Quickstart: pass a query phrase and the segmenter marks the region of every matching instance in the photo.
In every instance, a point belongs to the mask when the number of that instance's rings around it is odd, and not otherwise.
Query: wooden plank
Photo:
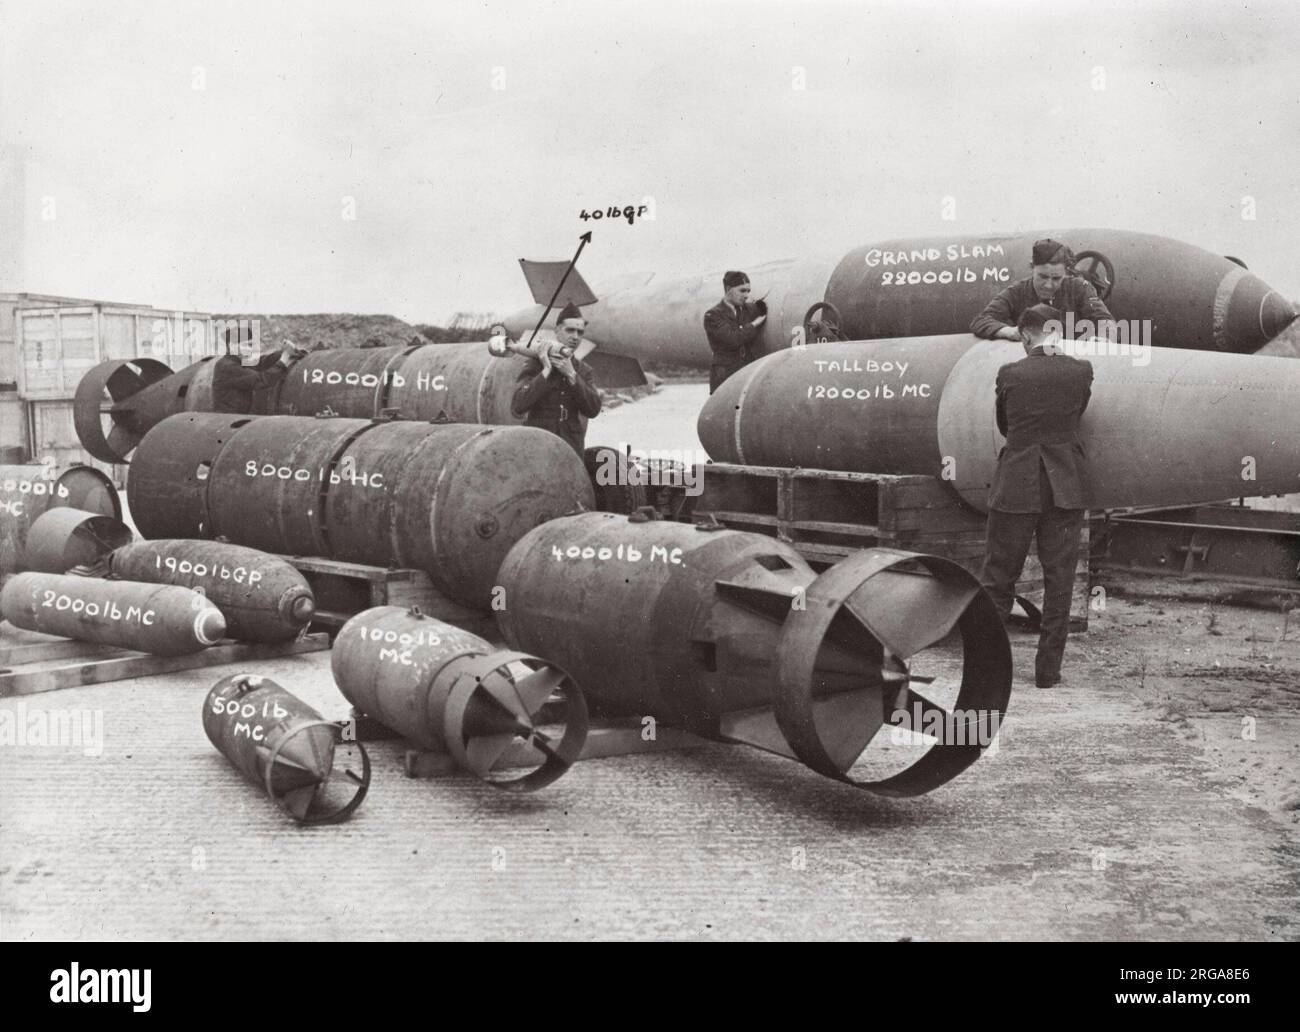
[[[799,520],[788,523],[790,529],[815,532],[847,534],[851,535],[875,538],[879,537],[879,529],[876,525],[853,523],[847,523],[813,520]]]
[[[421,571],[403,568],[388,568],[307,556],[280,556],[301,572],[322,574],[371,581],[397,581],[408,580]]]
[[[38,663],[0,673],[0,697],[23,695],[184,670],[327,650],[330,644],[325,634],[310,634],[303,638],[283,643],[236,643],[221,644],[185,656],[163,657],[127,650],[120,650],[121,654],[103,658],[92,658],[84,662],[61,663],[55,666]]]
[[[11,667],[23,664],[73,657],[90,658],[125,651],[117,647],[66,639],[22,643],[0,649],[0,667]]]

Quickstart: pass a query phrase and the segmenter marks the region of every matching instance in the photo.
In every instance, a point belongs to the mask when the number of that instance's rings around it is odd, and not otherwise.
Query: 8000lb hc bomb
[[[818,576],[790,545],[757,534],[593,513],[558,519],[535,529],[512,548],[499,573],[507,604],[497,617],[509,645],[545,654],[571,672],[584,692],[626,713],[648,715],[710,737],[751,745],[797,759],[818,772],[880,795],[921,795],[957,775],[977,759],[999,725],[1010,694],[1012,670],[1009,642],[993,603],[972,576],[949,560],[888,549],[865,549]],[[912,721],[911,730],[936,735],[938,742],[906,768],[880,780],[854,781],[848,773],[885,722]],[[951,713],[913,689],[906,661],[957,628],[964,651],[959,690]]]
[[[232,542],[276,553],[317,556],[383,566],[403,566],[425,570],[442,595],[472,607],[488,608],[501,559],[515,541],[539,522],[594,505],[593,491],[581,460],[559,437],[537,429],[276,416],[252,417],[194,413],[172,416],[151,430],[136,450],[127,493],[139,531],[146,537],[223,537]]]
[[[498,651],[483,639],[409,608],[385,606],[362,611],[347,622],[337,635],[330,657],[336,685],[358,710],[427,749],[451,755],[463,767],[497,787],[525,791],[545,786],[561,776],[582,751],[588,725],[584,697],[562,668],[521,653]],[[494,772],[498,760],[519,739],[535,751],[527,758],[530,772]],[[557,693],[563,704],[564,733],[557,738],[538,726],[559,722],[554,716],[542,711]]]
[[[247,778],[264,786],[269,796],[300,823],[328,823],[345,819],[363,801],[370,780],[370,762],[360,742],[342,740],[342,726],[323,719],[320,714],[272,680],[245,674],[228,676],[213,686],[203,706],[203,727],[211,743]]]

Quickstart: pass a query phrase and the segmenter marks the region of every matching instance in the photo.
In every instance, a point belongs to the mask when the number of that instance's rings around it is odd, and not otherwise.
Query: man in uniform
[[[516,417],[526,417],[525,425],[547,430],[563,438],[582,458],[584,454],[586,423],[600,412],[601,402],[590,367],[573,356],[585,333],[585,320],[577,306],[569,303],[558,315],[556,328],[557,340],[535,357],[530,359],[519,377],[512,401],[512,411]]]
[[[704,317],[704,327],[713,356],[710,374],[710,394],[716,391],[723,382],[755,357],[751,350],[766,319],[767,307],[763,300],[751,304],[747,301],[751,291],[749,278],[744,272],[729,271],[724,274],[724,298],[716,305],[707,311]]]
[[[1087,461],[1078,434],[1079,420],[1089,401],[1093,372],[1091,363],[1059,353],[1060,313],[1046,305],[1035,305],[1021,314],[1018,324],[1027,358],[1001,366],[996,379],[996,415],[998,428],[1005,438],[990,491],[985,560],[981,580],[1005,620],[1010,612],[1016,583],[1035,535],[1044,583],[1041,629],[1035,665],[1035,683],[1043,689],[1058,683],[1067,633],[1086,489]]]
[[[1055,309],[1063,321],[1067,313],[1072,313],[1075,325],[1085,319],[1095,328],[1085,336],[1101,336],[1108,332],[1113,317],[1090,283],[1082,277],[1072,273],[1073,254],[1068,247],[1052,239],[1035,241],[1032,251],[1032,275],[1012,284],[997,294],[973,321],[970,328],[972,333],[986,339],[1020,340],[1017,322],[1022,313],[1034,305],[1045,304]],[[1077,330],[1072,336],[1080,336]]]
[[[274,386],[282,380],[292,363],[303,356],[305,352],[286,339],[278,354],[273,350],[263,351],[257,340],[243,340],[238,344],[239,357],[228,352],[232,342],[228,330],[226,342],[228,353],[215,361],[212,378],[214,408],[215,412],[244,414],[253,413],[253,392]]]

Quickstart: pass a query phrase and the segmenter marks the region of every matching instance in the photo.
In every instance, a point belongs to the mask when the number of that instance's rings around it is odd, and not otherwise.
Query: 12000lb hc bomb
[[[226,620],[228,636],[237,640],[275,642],[291,640],[309,623],[315,611],[314,593],[302,575],[286,561],[258,550],[219,542],[188,540],[152,540],[120,546],[107,556],[111,574],[124,580],[177,585],[201,591],[220,609]]]
[[[501,559],[512,544],[538,523],[594,505],[593,489],[580,458],[558,437],[538,429],[272,416],[256,417],[190,413],[169,417],[145,436],[132,464],[127,497],[138,528],[145,537],[218,537],[264,551],[424,570],[442,595],[469,606],[487,609]]]
[[[969,767],[993,739],[1010,696],[1012,671],[1009,640],[992,602],[972,576],[948,560],[887,549],[865,549],[818,576],[789,544],[757,534],[592,513],[558,519],[535,529],[512,548],[499,572],[507,606],[497,616],[504,638],[514,648],[544,653],[571,673],[586,694],[626,713],[648,715],[706,736],[750,745],[797,759],[820,773],[881,795],[910,796],[927,792]],[[940,682],[924,695],[910,687],[909,660],[957,629],[963,650],[959,689],[951,712],[937,702]],[[905,768],[867,781],[849,776],[856,764],[886,759],[863,751],[889,721],[938,740]]]
[[[370,778],[369,758],[360,742],[342,740],[341,726],[323,719],[320,714],[273,681],[244,673],[223,678],[212,687],[203,706],[203,727],[211,743],[250,780],[263,786],[272,799],[300,823],[329,823],[346,819],[366,796]]]
[[[700,441],[714,461],[874,473],[938,475],[972,505],[984,511],[1004,438],[996,426],[996,380],[1000,366],[1026,358],[1020,344],[963,335],[825,344],[775,353],[747,366],[727,380],[701,409],[697,426]],[[1139,353],[1101,353],[1104,342],[1076,341],[1077,354],[1090,360],[1094,375],[1089,403],[1080,423],[1079,436],[1089,467],[1087,509],[1181,506],[1236,497],[1288,493],[1300,484],[1300,362],[1287,358],[1151,348]],[[1058,356],[1033,361],[1068,361]]]
[[[163,656],[182,655],[199,651],[220,640],[225,634],[224,616],[203,596],[184,587],[134,583],[54,574],[24,573],[12,577],[0,593],[0,615],[17,627],[80,640],[125,647]]]
[[[521,791],[535,790],[557,780],[580,755],[587,732],[587,711],[583,696],[563,669],[533,656],[498,650],[483,639],[409,608],[386,606],[362,611],[347,622],[336,637],[331,653],[332,673],[341,692],[358,710],[429,750],[450,755],[459,765],[499,788]],[[532,748],[508,770],[495,769],[506,750],[519,741]],[[558,715],[547,705],[554,695],[563,708]],[[563,723],[562,734],[553,726]]]
[[[494,357],[484,342],[378,348],[321,349],[296,361],[283,381],[256,395],[256,414],[327,416],[372,419],[387,413],[397,419],[517,426],[524,421],[510,410],[514,391],[528,360],[518,355]],[[167,417],[184,412],[211,412],[216,409],[211,383],[215,360],[207,358],[174,373],[153,360],[108,360],[87,371],[78,384],[73,410],[81,446],[100,461],[124,463],[148,431]]]

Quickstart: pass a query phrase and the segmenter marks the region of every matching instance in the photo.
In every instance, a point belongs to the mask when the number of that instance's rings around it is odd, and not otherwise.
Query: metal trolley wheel
[[[820,314],[824,314],[820,321],[823,328],[822,333],[831,332],[834,336],[819,337],[818,340],[826,341],[830,340],[841,341],[847,339],[841,329],[840,314],[832,302],[822,301],[811,306],[805,314],[802,322],[806,340],[810,343],[817,342],[814,338],[813,321]]]
[[[1076,253],[1073,268],[1075,273],[1081,276],[1094,286],[1100,298],[1104,301],[1110,297],[1115,283],[1115,270],[1112,261],[1099,251],[1085,250]]]

